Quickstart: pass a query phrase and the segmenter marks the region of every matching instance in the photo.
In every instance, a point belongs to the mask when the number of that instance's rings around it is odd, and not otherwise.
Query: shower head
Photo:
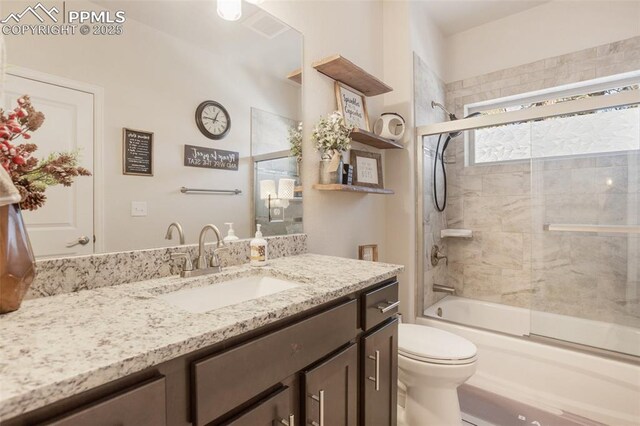
[[[440,103],[433,101],[431,103],[432,108],[439,108],[445,112],[448,116],[450,121],[457,120],[457,118],[454,114],[450,112]]]
[[[433,101],[431,103],[432,108],[436,108],[436,107],[444,111],[448,116],[450,121],[454,121],[458,119],[456,115],[450,112],[440,103]],[[453,132],[449,133],[449,138],[454,138],[460,135],[462,131],[458,131],[457,132]],[[483,114],[480,112],[474,112],[463,118],[469,118],[473,117]],[[445,143],[445,149],[448,144],[449,143]]]

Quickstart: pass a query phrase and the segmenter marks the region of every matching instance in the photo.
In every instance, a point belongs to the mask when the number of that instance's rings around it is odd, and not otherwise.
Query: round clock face
[[[220,103],[213,101],[205,101],[199,105],[196,111],[196,122],[199,129],[204,136],[211,139],[221,139],[225,137],[230,130],[231,120],[227,111]]]

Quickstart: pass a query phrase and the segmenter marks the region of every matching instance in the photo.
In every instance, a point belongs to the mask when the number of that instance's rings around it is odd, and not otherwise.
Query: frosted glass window
[[[480,129],[475,131],[473,137],[474,163],[498,162],[548,157],[614,152],[640,149],[640,108],[634,107],[622,109],[604,110],[593,113],[551,118],[545,120]]]
[[[568,116],[555,117],[524,123],[519,123],[467,131],[468,145],[468,164],[490,163],[523,160],[534,158],[554,157],[636,150],[640,150],[640,107],[626,107],[614,108]],[[610,77],[605,81],[597,80],[579,83],[574,87],[566,86],[485,102],[467,107],[467,113],[480,111],[484,114],[494,114],[565,102],[587,97],[605,96],[630,90],[640,90],[637,74],[631,77],[627,75],[618,79]]]

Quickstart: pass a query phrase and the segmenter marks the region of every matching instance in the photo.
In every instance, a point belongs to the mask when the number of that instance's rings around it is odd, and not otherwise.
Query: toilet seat
[[[473,363],[476,359],[477,349],[473,343],[464,338],[440,329],[414,324],[399,324],[399,330],[398,349],[399,355],[418,361],[435,364],[457,365]]]

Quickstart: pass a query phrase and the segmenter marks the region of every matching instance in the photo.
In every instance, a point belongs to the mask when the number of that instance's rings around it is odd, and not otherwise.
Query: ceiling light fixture
[[[223,19],[230,21],[236,21],[240,19],[242,14],[242,0],[217,0],[217,14]]]

